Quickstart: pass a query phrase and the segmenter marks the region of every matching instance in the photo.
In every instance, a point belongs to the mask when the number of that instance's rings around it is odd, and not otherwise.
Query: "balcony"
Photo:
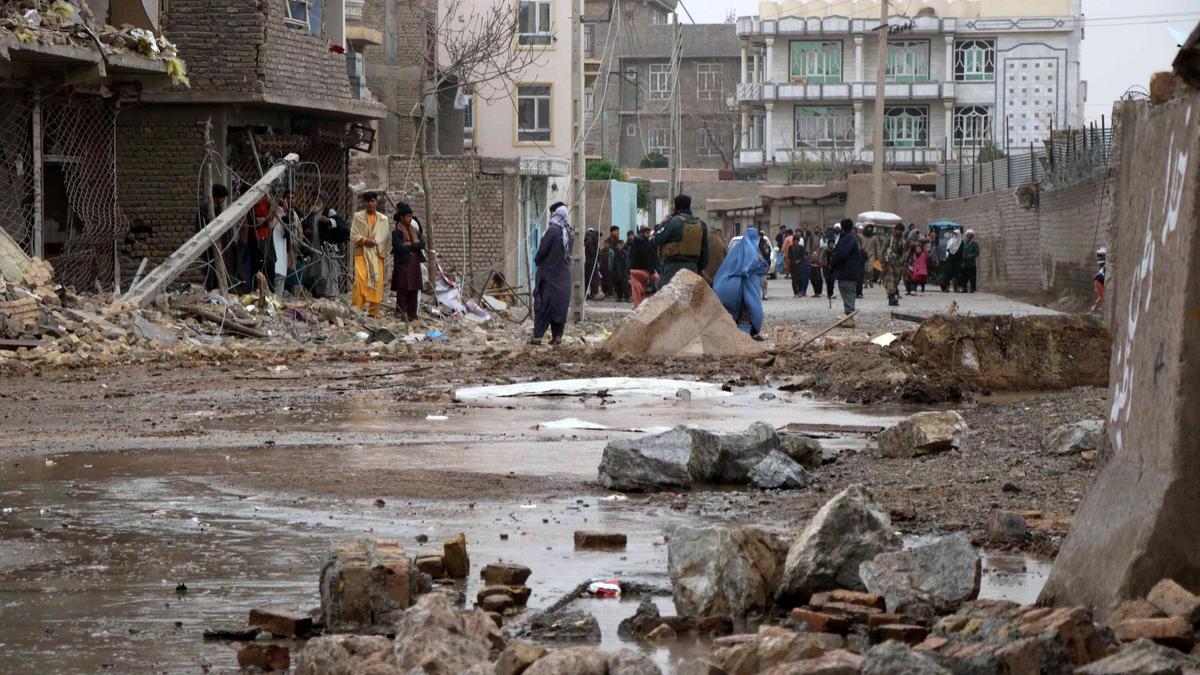
[[[750,83],[738,83],[737,98],[740,103],[801,102],[829,102],[872,101],[875,96],[875,82],[863,83],[824,83],[820,84],[788,83],[781,84],[773,83],[758,84]],[[886,83],[884,96],[893,101],[930,100],[955,99],[955,82]]]
[[[773,160],[769,165],[784,166],[794,163],[844,165],[849,164],[865,166],[872,164],[874,157],[874,150],[867,149],[856,152],[853,148],[817,149],[775,148]],[[932,166],[943,162],[944,149],[933,147],[924,148],[887,148],[884,163],[889,167],[907,167]],[[761,168],[768,165],[765,161],[766,151],[762,149],[743,149],[739,151],[736,163],[737,168]]]
[[[816,17],[803,17],[791,16],[772,19],[763,19],[752,17],[740,17],[735,25],[738,37],[750,37],[846,35],[853,34],[859,35],[872,34],[879,24],[879,19],[852,19],[840,16]],[[927,34],[931,33],[954,32],[955,20],[926,16],[909,19],[905,17],[894,16],[889,19],[889,25],[905,28],[906,32]]]

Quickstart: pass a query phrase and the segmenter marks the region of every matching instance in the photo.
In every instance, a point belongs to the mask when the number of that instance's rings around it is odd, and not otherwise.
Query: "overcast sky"
[[[1150,74],[1160,70],[1168,70],[1178,48],[1167,26],[1186,36],[1200,20],[1200,0],[1083,0],[1084,19],[1095,23],[1085,27],[1082,58],[1083,77],[1088,83],[1087,118],[1097,121],[1101,114],[1110,115],[1112,102],[1134,84],[1147,88]],[[723,22],[731,9],[739,16],[756,14],[758,5],[757,0],[682,0],[697,22]],[[1167,14],[1177,15],[1169,20],[1160,17]]]

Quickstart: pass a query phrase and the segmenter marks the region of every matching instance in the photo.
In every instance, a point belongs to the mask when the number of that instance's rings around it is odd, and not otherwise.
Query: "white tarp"
[[[455,391],[454,398],[459,401],[475,401],[501,398],[529,396],[533,397],[597,395],[602,392],[611,397],[629,396],[634,397],[674,397],[681,390],[689,390],[692,399],[703,398],[720,398],[732,395],[716,384],[679,380],[648,378],[609,377],[535,382],[466,388]]]

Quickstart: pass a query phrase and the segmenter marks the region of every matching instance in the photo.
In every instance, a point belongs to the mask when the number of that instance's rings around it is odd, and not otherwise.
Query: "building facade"
[[[740,65],[739,41],[733,24],[696,24],[680,21],[681,44],[677,81],[673,61],[675,0],[622,0],[615,15],[609,11],[613,4],[605,0],[588,0],[584,33],[585,67],[588,75],[585,99],[587,137],[586,152],[590,158],[605,159],[623,167],[638,167],[648,155],[669,156],[672,150],[670,104],[676,85],[679,89],[681,128],[681,166],[687,168],[731,169],[740,149],[739,118],[735,97]]]
[[[1080,0],[981,0],[977,2],[926,0],[912,16],[891,15],[886,56],[885,163],[889,169],[922,170],[943,162],[972,161],[990,145],[1000,150],[1026,148],[1049,137],[1051,129],[1082,125],[1086,88],[1080,77],[1080,43],[1083,37]],[[741,42],[740,82],[736,96],[741,106],[742,147],[738,157],[738,168],[766,173],[772,180],[815,182],[839,179],[874,160],[872,137],[878,48],[879,2],[845,3],[760,2],[760,16],[738,18],[737,34]]]

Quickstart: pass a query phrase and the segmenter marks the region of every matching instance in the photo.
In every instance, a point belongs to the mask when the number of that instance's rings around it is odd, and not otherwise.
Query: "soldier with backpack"
[[[691,208],[691,198],[686,195],[677,195],[674,200],[674,211],[670,218],[658,227],[652,238],[653,244],[660,249],[663,269],[659,286],[665,287],[677,271],[687,269],[699,275],[706,268],[708,261],[708,234],[707,225],[693,214]]]

